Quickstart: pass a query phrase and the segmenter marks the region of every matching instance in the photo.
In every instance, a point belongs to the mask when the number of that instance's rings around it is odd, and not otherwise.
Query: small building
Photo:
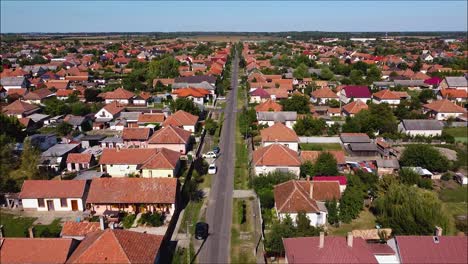
[[[193,115],[187,112],[182,110],[179,110],[173,114],[169,115],[162,125],[163,127],[170,126],[170,125],[182,128],[187,131],[189,131],[193,133],[196,131],[199,118],[199,116]]]
[[[342,133],[340,134],[340,138],[341,140],[343,145],[347,145],[351,143],[370,143],[371,141],[368,135],[364,133]]]
[[[353,156],[363,156],[367,157],[372,156],[377,156],[379,153],[377,146],[375,143],[350,143],[347,147],[348,152]]]
[[[104,135],[87,135],[80,138],[81,142],[81,147],[86,149],[95,146],[100,145],[100,142],[106,138]]]
[[[124,143],[122,138],[118,136],[115,136],[111,137],[107,137],[104,139],[100,141],[101,147],[104,148],[111,148],[109,149],[118,148],[122,148],[124,147]]]
[[[377,173],[380,177],[381,176],[388,174],[395,174],[399,169],[400,168],[399,163],[397,159],[376,159],[377,167]]]
[[[366,86],[346,86],[341,90],[340,99],[341,101],[345,103],[349,103],[352,99],[355,101],[359,100],[365,103],[370,100],[372,96],[370,91],[368,87]]]
[[[423,136],[428,137],[441,136],[442,132],[444,126],[442,122],[438,120],[432,120],[410,119],[403,119],[398,126],[398,130],[402,133],[412,136]]]
[[[26,210],[49,211],[84,211],[87,188],[86,181],[82,180],[25,180],[22,187],[19,197],[22,201],[23,209]]]
[[[150,137],[152,133],[152,129],[150,128],[129,128],[127,127],[123,129],[122,138],[126,147],[145,147],[147,146],[147,142]]]
[[[56,144],[48,149],[42,153],[41,158],[41,164],[38,166],[44,167],[55,172],[57,172],[65,168],[68,153],[76,152],[79,147],[79,144]]]
[[[66,221],[63,225],[61,233],[60,232],[60,237],[65,238],[69,238],[77,240],[83,240],[87,235],[96,231],[100,230],[100,223],[98,222],[90,222],[84,221],[82,222]]]
[[[296,122],[297,118],[297,112],[291,111],[280,111],[278,112],[257,112],[257,119],[259,124],[261,125],[265,125],[272,126],[276,123],[278,122],[283,124],[292,129]]]
[[[96,164],[95,160],[94,155],[93,155],[89,153],[70,153],[67,157],[67,170],[70,171],[79,171],[84,169],[88,169],[94,165]]]
[[[285,146],[295,151],[298,151],[299,139],[296,133],[293,129],[287,127],[281,123],[275,123],[273,126],[263,129],[260,132],[262,142],[262,146],[266,147],[266,146],[277,143]]]
[[[301,162],[299,156],[297,152],[281,144],[275,143],[258,149],[253,152],[252,157],[252,165],[255,171],[255,175],[260,176],[268,174],[268,173],[277,171],[284,172],[289,172],[299,176],[300,172],[300,168]]]
[[[40,107],[35,105],[20,101],[21,100],[17,100],[12,103],[2,108],[2,112],[7,115],[19,118],[26,117],[40,111]]]
[[[427,114],[432,118],[436,119],[437,120],[446,120],[450,118],[456,118],[466,113],[466,109],[462,107],[457,105],[449,100],[445,99],[434,101],[433,102],[423,105],[423,112]]]
[[[158,130],[151,136],[147,142],[147,148],[166,148],[175,151],[179,152],[181,154],[186,154],[190,150],[192,141],[192,133],[181,128],[169,125]]]

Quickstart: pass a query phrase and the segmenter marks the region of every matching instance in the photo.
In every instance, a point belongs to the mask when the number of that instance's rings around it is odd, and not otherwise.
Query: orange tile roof
[[[268,146],[259,148],[253,152],[252,158],[254,166],[300,166],[301,163],[299,158],[297,152],[294,151],[280,144],[273,144]]]
[[[440,92],[442,97],[445,98],[462,98],[466,99],[468,96],[468,94],[466,90],[462,89],[441,89]]]
[[[343,107],[343,111],[347,112],[349,114],[356,114],[362,110],[366,110],[368,109],[368,105],[365,103],[359,100],[352,102],[344,106]]]
[[[108,104],[103,107],[103,109],[104,109],[113,115],[119,113],[125,109],[126,108],[120,105],[115,101],[113,102]]]
[[[81,198],[84,193],[86,182],[85,180],[67,180],[69,181],[61,180],[25,180],[22,186],[22,189],[19,196],[21,199],[34,198]]]
[[[281,99],[288,98],[288,90],[283,88],[269,88],[264,90],[271,95],[274,95],[277,99]]]
[[[119,164],[123,165],[128,164],[134,165],[143,164],[153,155],[158,151],[150,148],[118,149],[112,149],[104,148],[98,164]]]
[[[69,153],[67,157],[67,163],[87,163],[91,162],[92,156],[92,154],[88,153]]]
[[[309,162],[315,163],[318,157],[323,151],[308,151],[304,150],[300,152],[300,157],[302,161],[302,162],[311,161]],[[329,150],[325,152],[327,152],[331,154],[336,158],[337,164],[344,164],[346,163],[344,151],[340,150]]]
[[[66,89],[60,89],[55,92],[57,93],[55,93],[57,97],[67,97],[73,94],[74,90]]]
[[[273,111],[275,112],[282,111],[283,107],[282,106],[271,99],[268,99],[264,102],[263,102],[256,106],[255,107],[256,112],[264,112]]]
[[[130,128],[126,127],[123,129],[122,138],[124,140],[144,140],[144,141],[148,140],[151,132],[151,129],[149,128]]]
[[[100,226],[99,222],[82,222],[68,221],[63,224],[63,225],[61,233],[61,236],[85,236],[90,233],[100,230]]]
[[[16,94],[20,96],[24,96],[28,91],[28,89],[26,88],[12,88],[7,91],[7,95],[11,95]]]
[[[124,230],[108,229],[104,231],[98,231],[88,234],[82,242],[78,246],[66,263],[154,263],[164,237],[160,235],[154,235]]]
[[[16,263],[45,264],[43,263],[54,264],[65,263],[73,247],[73,240],[70,238],[0,238],[0,257],[1,263],[7,264]]]
[[[270,127],[261,130],[260,132],[262,140],[262,142],[298,142],[299,140],[298,136],[294,130],[287,127],[283,124],[278,122],[279,123],[276,123]]]
[[[178,110],[178,111],[171,115],[164,121],[163,126],[167,126],[171,125],[180,127],[185,125],[186,126],[191,126],[191,125],[195,126],[198,121],[199,117],[195,115],[193,115],[187,112],[182,110]]]
[[[440,113],[463,113],[466,111],[465,108],[461,107],[446,99],[442,99],[444,100],[440,100],[434,101],[428,104],[423,105],[423,107]]]
[[[113,91],[104,93],[104,98],[107,99],[129,99],[136,95],[133,95],[135,94],[131,92],[122,88],[119,88]]]
[[[67,88],[69,84],[69,80],[50,80],[45,83],[45,84],[47,88],[51,88],[54,87],[59,90],[61,89],[65,89]]]
[[[148,144],[186,144],[189,140],[191,136],[191,132],[185,130],[178,127],[169,125],[169,126],[164,127],[154,133],[148,141]]]
[[[393,92],[387,89],[384,90],[382,90],[373,94],[374,97],[379,99],[382,100],[397,100],[401,98]]]
[[[211,93],[205,89],[201,88],[195,88],[190,87],[186,88],[181,88],[174,91],[171,93],[176,95],[179,97],[190,97],[188,96],[200,98],[201,97],[205,97]]]
[[[175,151],[164,148],[160,148],[162,149],[156,149],[159,151],[143,164],[142,169],[175,169],[176,165],[179,160],[181,155],[180,152]]]
[[[143,114],[143,113],[138,116],[138,123],[161,123],[163,122],[165,117],[163,113]]]
[[[312,92],[311,95],[316,98],[338,98],[337,94],[336,94],[330,89],[326,87],[319,89]]]

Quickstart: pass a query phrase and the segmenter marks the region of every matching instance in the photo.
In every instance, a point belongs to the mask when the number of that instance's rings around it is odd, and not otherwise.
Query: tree
[[[17,162],[13,154],[13,146],[14,140],[6,135],[7,134],[0,133],[0,146],[2,146],[0,149],[0,192],[4,193],[7,192],[15,192],[19,191],[19,186],[17,185],[15,180],[10,178],[10,173],[15,167]]]
[[[338,205],[336,199],[331,200],[333,201],[326,201],[325,205],[327,209],[328,213],[327,220],[329,224],[334,225],[338,224],[339,220],[338,211]]]
[[[428,100],[435,99],[436,99],[436,96],[434,92],[430,89],[427,89],[423,90],[419,93],[418,98],[421,103],[428,103]]]
[[[12,137],[18,142],[22,142],[25,136],[25,134],[23,130],[23,126],[19,123],[18,119],[14,117],[10,117],[6,115],[1,113],[0,116],[0,135],[4,135],[8,137]]]
[[[352,83],[355,84],[359,85],[364,83],[363,75],[364,77],[364,75],[362,71],[360,70],[352,70],[349,77]]]
[[[328,106],[332,108],[336,108],[340,107],[340,102],[338,100],[332,99],[330,101],[329,99],[327,103],[328,105]]]
[[[335,158],[331,153],[327,152],[321,152],[317,158],[313,167],[313,175],[316,176],[334,176],[339,174],[337,166],[337,162]]]
[[[63,101],[60,100],[54,97],[49,99],[48,99],[44,102],[45,106],[44,111],[47,114],[52,116],[65,115],[70,113],[71,111],[70,107]]]
[[[357,132],[366,133],[370,136],[374,136],[375,133],[395,133],[397,130],[397,120],[390,106],[385,103],[380,104],[370,104],[368,110],[363,110],[359,112],[352,118],[347,118],[345,123],[343,126],[343,132]]]
[[[320,74],[320,78],[324,80],[330,80],[334,78],[334,74],[328,67],[324,67],[323,69],[322,67]]]
[[[402,168],[399,172],[399,177],[401,182],[408,185],[417,185],[421,179],[421,176],[413,170],[408,168]]]
[[[89,106],[85,104],[80,102],[77,102],[70,105],[71,113],[71,114],[79,116],[83,116],[88,114],[92,111],[91,110]]]
[[[152,80],[156,78],[174,78],[178,76],[179,76],[179,70],[178,72],[179,62],[172,56],[167,56],[159,60],[154,60],[149,63],[148,67],[147,76],[149,80]]]
[[[216,130],[218,126],[217,122],[210,118],[208,118],[205,122],[205,128],[208,132],[210,135],[214,135]]]
[[[307,65],[306,65],[302,63],[294,70],[293,74],[294,78],[298,79],[302,79],[306,78],[310,76]]]
[[[253,122],[257,121],[256,120],[256,114],[255,109],[251,108],[248,109],[244,107],[243,108],[241,112],[242,114],[238,116],[239,120],[239,129],[242,135],[245,137],[251,136],[253,128]]]
[[[417,144],[413,145],[407,145],[404,150],[401,156],[400,161],[401,166],[417,166],[425,168],[431,171],[440,172],[444,172],[448,170],[449,166],[449,160],[444,156],[435,148],[429,145],[423,144]]]
[[[188,98],[184,98],[180,97],[171,103],[171,108],[173,112],[180,110],[182,110],[190,113],[194,115],[199,115],[200,111],[199,107],[197,107],[193,101]]]
[[[266,174],[268,175],[260,177],[255,177],[252,182],[252,185],[255,191],[258,195],[263,208],[273,208],[274,202],[273,189],[275,185],[297,178],[294,174],[290,173],[276,172]]]
[[[280,101],[283,107],[283,111],[294,111],[298,113],[299,114],[305,114],[310,113],[309,102],[308,98],[302,95],[294,94],[291,98]]]
[[[25,179],[35,180],[39,179],[43,179],[38,167],[41,157],[41,153],[36,147],[32,145],[29,139],[25,139],[23,146],[23,150],[21,156],[20,167],[16,170],[12,172],[12,176],[17,180],[22,181]]]
[[[351,222],[353,219],[357,218],[359,214],[363,207],[363,189],[362,184],[359,179],[355,179],[353,184],[349,184],[343,194],[340,201],[339,212],[339,218],[342,222],[347,223]],[[348,178],[355,177],[355,174]]]
[[[314,167],[313,163],[309,161],[305,161],[305,162],[301,164],[300,169],[300,175],[301,177],[312,176],[314,173]]]
[[[65,136],[71,133],[73,129],[73,126],[65,122],[62,122],[56,126],[56,132],[61,136]]]
[[[379,197],[374,201],[373,208],[377,216],[377,221],[383,226],[392,228],[393,233],[397,235],[429,235],[433,234],[435,226],[441,226],[446,234],[450,234],[454,230],[453,221],[451,215],[446,209],[435,193],[412,186],[397,184],[392,184],[384,195]]]
[[[293,128],[297,134],[301,136],[305,136],[322,135],[326,129],[326,121],[320,118],[313,118],[312,116],[308,115],[304,117],[297,120],[296,123]]]

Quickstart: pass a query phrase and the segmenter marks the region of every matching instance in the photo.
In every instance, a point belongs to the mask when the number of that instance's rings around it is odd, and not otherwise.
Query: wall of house
[[[179,152],[182,154],[186,154],[187,146],[186,144],[148,144],[148,148],[166,148],[175,151]]]
[[[191,125],[189,126],[183,126],[183,128],[184,130],[192,132],[192,133],[195,132],[195,126]]]
[[[96,215],[102,215],[106,210],[117,211],[122,211],[130,213],[136,212],[135,211],[140,204],[133,205],[133,206],[128,204],[124,205],[124,204],[119,205],[105,204],[88,204],[88,205],[92,210],[96,212]],[[170,221],[173,214],[174,214],[175,208],[175,204],[156,204],[152,205],[147,205],[147,208],[151,211],[167,211],[167,214],[166,221]]]
[[[135,174],[140,172],[137,169],[137,165],[126,165],[128,164],[122,165],[115,165],[107,164],[105,165],[107,173],[112,176],[120,177],[124,177],[130,174],[135,173]]]
[[[278,143],[287,147],[295,151],[298,151],[298,143],[296,142],[283,142],[277,141],[279,142],[263,142],[263,146],[265,147],[276,143],[277,145]]]
[[[438,120],[446,120],[450,118],[451,117],[455,118],[462,115],[462,113],[437,113],[436,118]]]
[[[107,99],[105,100],[106,104],[107,104],[111,103],[115,101],[121,104],[129,104],[129,100],[127,99]]]
[[[104,109],[100,109],[95,115],[96,118],[113,118],[113,115],[108,112],[108,111]]]
[[[300,168],[299,166],[295,167],[291,166],[290,167],[284,166],[255,166],[255,173],[257,176],[261,175],[265,175],[271,172],[275,172],[277,170],[284,169],[288,169],[289,172],[293,173],[298,176],[299,176],[300,172]]]
[[[379,264],[399,264],[400,262],[397,255],[396,254],[394,255],[374,255],[376,259]]]
[[[72,211],[71,201],[76,199],[78,206],[78,211],[83,211],[84,209],[84,204],[82,199],[80,198],[67,198],[67,205],[66,207],[62,207],[59,198],[47,199],[48,198],[44,199],[44,207],[39,207],[38,204],[38,199],[22,199],[23,208],[26,209],[37,209],[37,211],[48,211],[47,202],[48,201],[52,200],[54,204],[54,211]]]
[[[310,221],[310,225],[315,227],[318,226],[325,225],[327,221],[327,212],[322,212],[318,213],[307,213],[306,216]],[[278,216],[280,220],[281,220],[285,219],[288,214],[290,218],[291,218],[294,224],[296,224],[297,216],[299,214],[295,213],[288,213],[290,214],[279,213]]]
[[[390,105],[396,105],[400,104],[400,100],[399,99],[397,100],[385,100],[387,99],[382,100],[376,99],[372,99],[373,103],[378,104],[382,103],[386,103]]]
[[[142,172],[142,177],[147,178],[151,178],[168,177],[174,177],[175,173],[175,170],[167,169],[143,169]]]
[[[133,103],[135,105],[146,105],[146,100],[134,100]]]
[[[259,124],[264,125],[266,125],[271,126],[275,124],[275,121],[270,121],[262,120],[258,120]],[[289,128],[293,129],[293,127],[296,122],[295,120],[293,121],[287,121],[284,123],[283,124]]]

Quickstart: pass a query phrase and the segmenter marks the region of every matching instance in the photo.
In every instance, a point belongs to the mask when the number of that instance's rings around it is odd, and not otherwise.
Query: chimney
[[[33,227],[29,227],[31,228],[28,228],[29,233],[29,237],[31,238],[35,238],[34,237]]]
[[[313,183],[309,181],[310,191],[309,195],[310,193],[310,199],[313,199]]]
[[[347,243],[348,247],[353,247],[353,237],[352,232],[348,232],[347,237]]]
[[[443,230],[440,226],[436,226],[435,229],[435,236],[442,236]]]
[[[3,229],[3,225],[0,225],[0,238],[3,238],[4,236]]]
[[[319,243],[319,248],[323,248],[324,246],[324,236],[325,238],[324,232],[320,232]]]
[[[105,230],[105,228],[104,217],[102,216],[99,217],[100,228],[101,230]]]

